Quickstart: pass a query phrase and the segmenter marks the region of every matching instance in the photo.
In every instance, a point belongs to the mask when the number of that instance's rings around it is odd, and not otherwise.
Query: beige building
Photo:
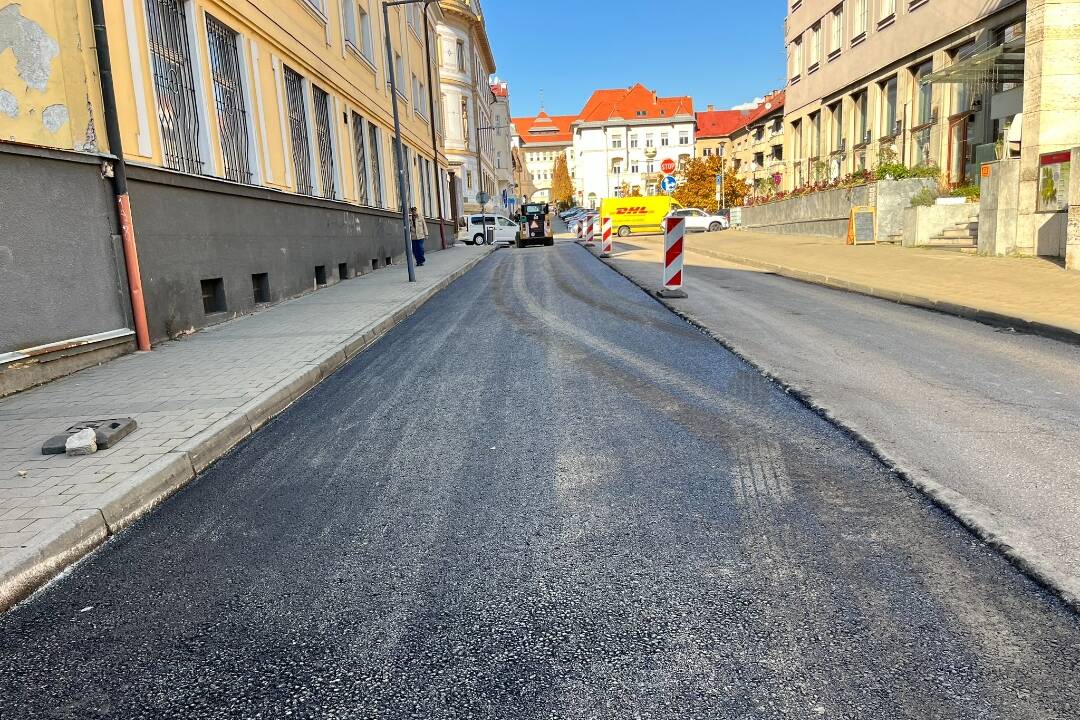
[[[1075,92],[1080,64],[1076,15],[1066,10],[1075,3],[963,0],[796,0],[789,10],[786,35],[789,83],[786,96],[784,153],[790,164],[786,188],[834,178],[876,166],[881,159],[894,159],[909,166],[934,165],[941,169],[943,182],[952,187],[979,183],[980,165],[1011,154],[1021,154],[1020,220],[1012,249],[1020,253],[1064,254],[1064,226],[1062,218],[1034,217],[1039,154],[1080,144],[1080,126],[1076,114],[1080,100]],[[1061,224],[1060,239],[1048,237],[1038,229],[1047,224]]]
[[[577,115],[550,116],[542,110],[538,116],[513,118],[514,130],[513,144],[520,152],[522,163],[523,186],[519,194],[532,201],[547,202],[553,200],[551,193],[556,161],[561,156],[571,160],[569,151],[573,143],[571,125],[577,119]],[[531,191],[525,184],[531,185]]]
[[[744,182],[757,194],[767,194],[784,186],[787,169],[784,159],[784,91],[776,91],[766,96],[757,106],[749,110],[745,124],[732,135],[732,154],[736,170]]]

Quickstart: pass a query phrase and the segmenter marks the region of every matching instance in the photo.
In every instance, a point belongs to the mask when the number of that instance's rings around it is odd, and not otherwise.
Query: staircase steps
[[[978,234],[978,218],[969,218],[968,220],[943,229],[939,234],[930,238],[926,245],[933,247],[944,247],[962,249],[977,248]]]

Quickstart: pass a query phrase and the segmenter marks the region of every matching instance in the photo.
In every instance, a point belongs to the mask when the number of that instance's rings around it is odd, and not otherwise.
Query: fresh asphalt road
[[[549,248],[500,250],[206,472],[196,482],[29,601],[0,618],[0,717],[6,718],[788,718],[1069,720],[1080,716],[1080,620],[831,426],[571,242]]]
[[[693,251],[722,249],[723,235],[694,235],[687,237],[686,299],[677,301],[678,308],[772,376],[799,390],[819,407],[869,441],[896,466],[918,480],[928,480],[961,495],[975,520],[1004,536],[1021,555],[1072,584],[1074,594],[1080,594],[1080,347],[1036,336],[1007,332],[968,320],[797,281],[728,263]],[[662,238],[632,238],[616,244],[613,264],[645,286],[658,280]]]

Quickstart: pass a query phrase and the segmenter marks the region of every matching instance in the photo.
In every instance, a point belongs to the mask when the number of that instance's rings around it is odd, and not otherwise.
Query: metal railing
[[[364,134],[363,119],[358,113],[352,111],[351,117],[353,142],[354,146],[357,187],[357,198],[360,205],[368,205],[367,178],[368,168]]]
[[[237,33],[209,15],[206,16],[211,75],[219,126],[225,177],[235,182],[251,183],[252,175],[249,154],[249,138],[237,43]]]
[[[320,184],[321,196],[327,198],[335,198],[335,173],[329,111],[329,95],[319,87],[313,85],[312,90],[314,106],[314,122],[319,158]]]
[[[169,169],[198,174],[203,172],[203,162],[200,156],[200,135],[197,98],[193,77],[187,25],[183,2],[179,0],[146,0],[147,28],[152,71],[162,135],[162,148],[163,164]]]
[[[300,75],[287,66],[284,69],[284,79],[294,173],[296,177],[296,187],[298,194],[313,195],[311,176],[311,160],[304,98],[303,81]]]

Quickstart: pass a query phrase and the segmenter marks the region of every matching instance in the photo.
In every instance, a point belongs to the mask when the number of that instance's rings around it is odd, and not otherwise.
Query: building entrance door
[[[947,180],[951,188],[966,184],[967,178],[967,171],[969,148],[969,142],[970,112],[950,117],[949,124],[948,179]]]

